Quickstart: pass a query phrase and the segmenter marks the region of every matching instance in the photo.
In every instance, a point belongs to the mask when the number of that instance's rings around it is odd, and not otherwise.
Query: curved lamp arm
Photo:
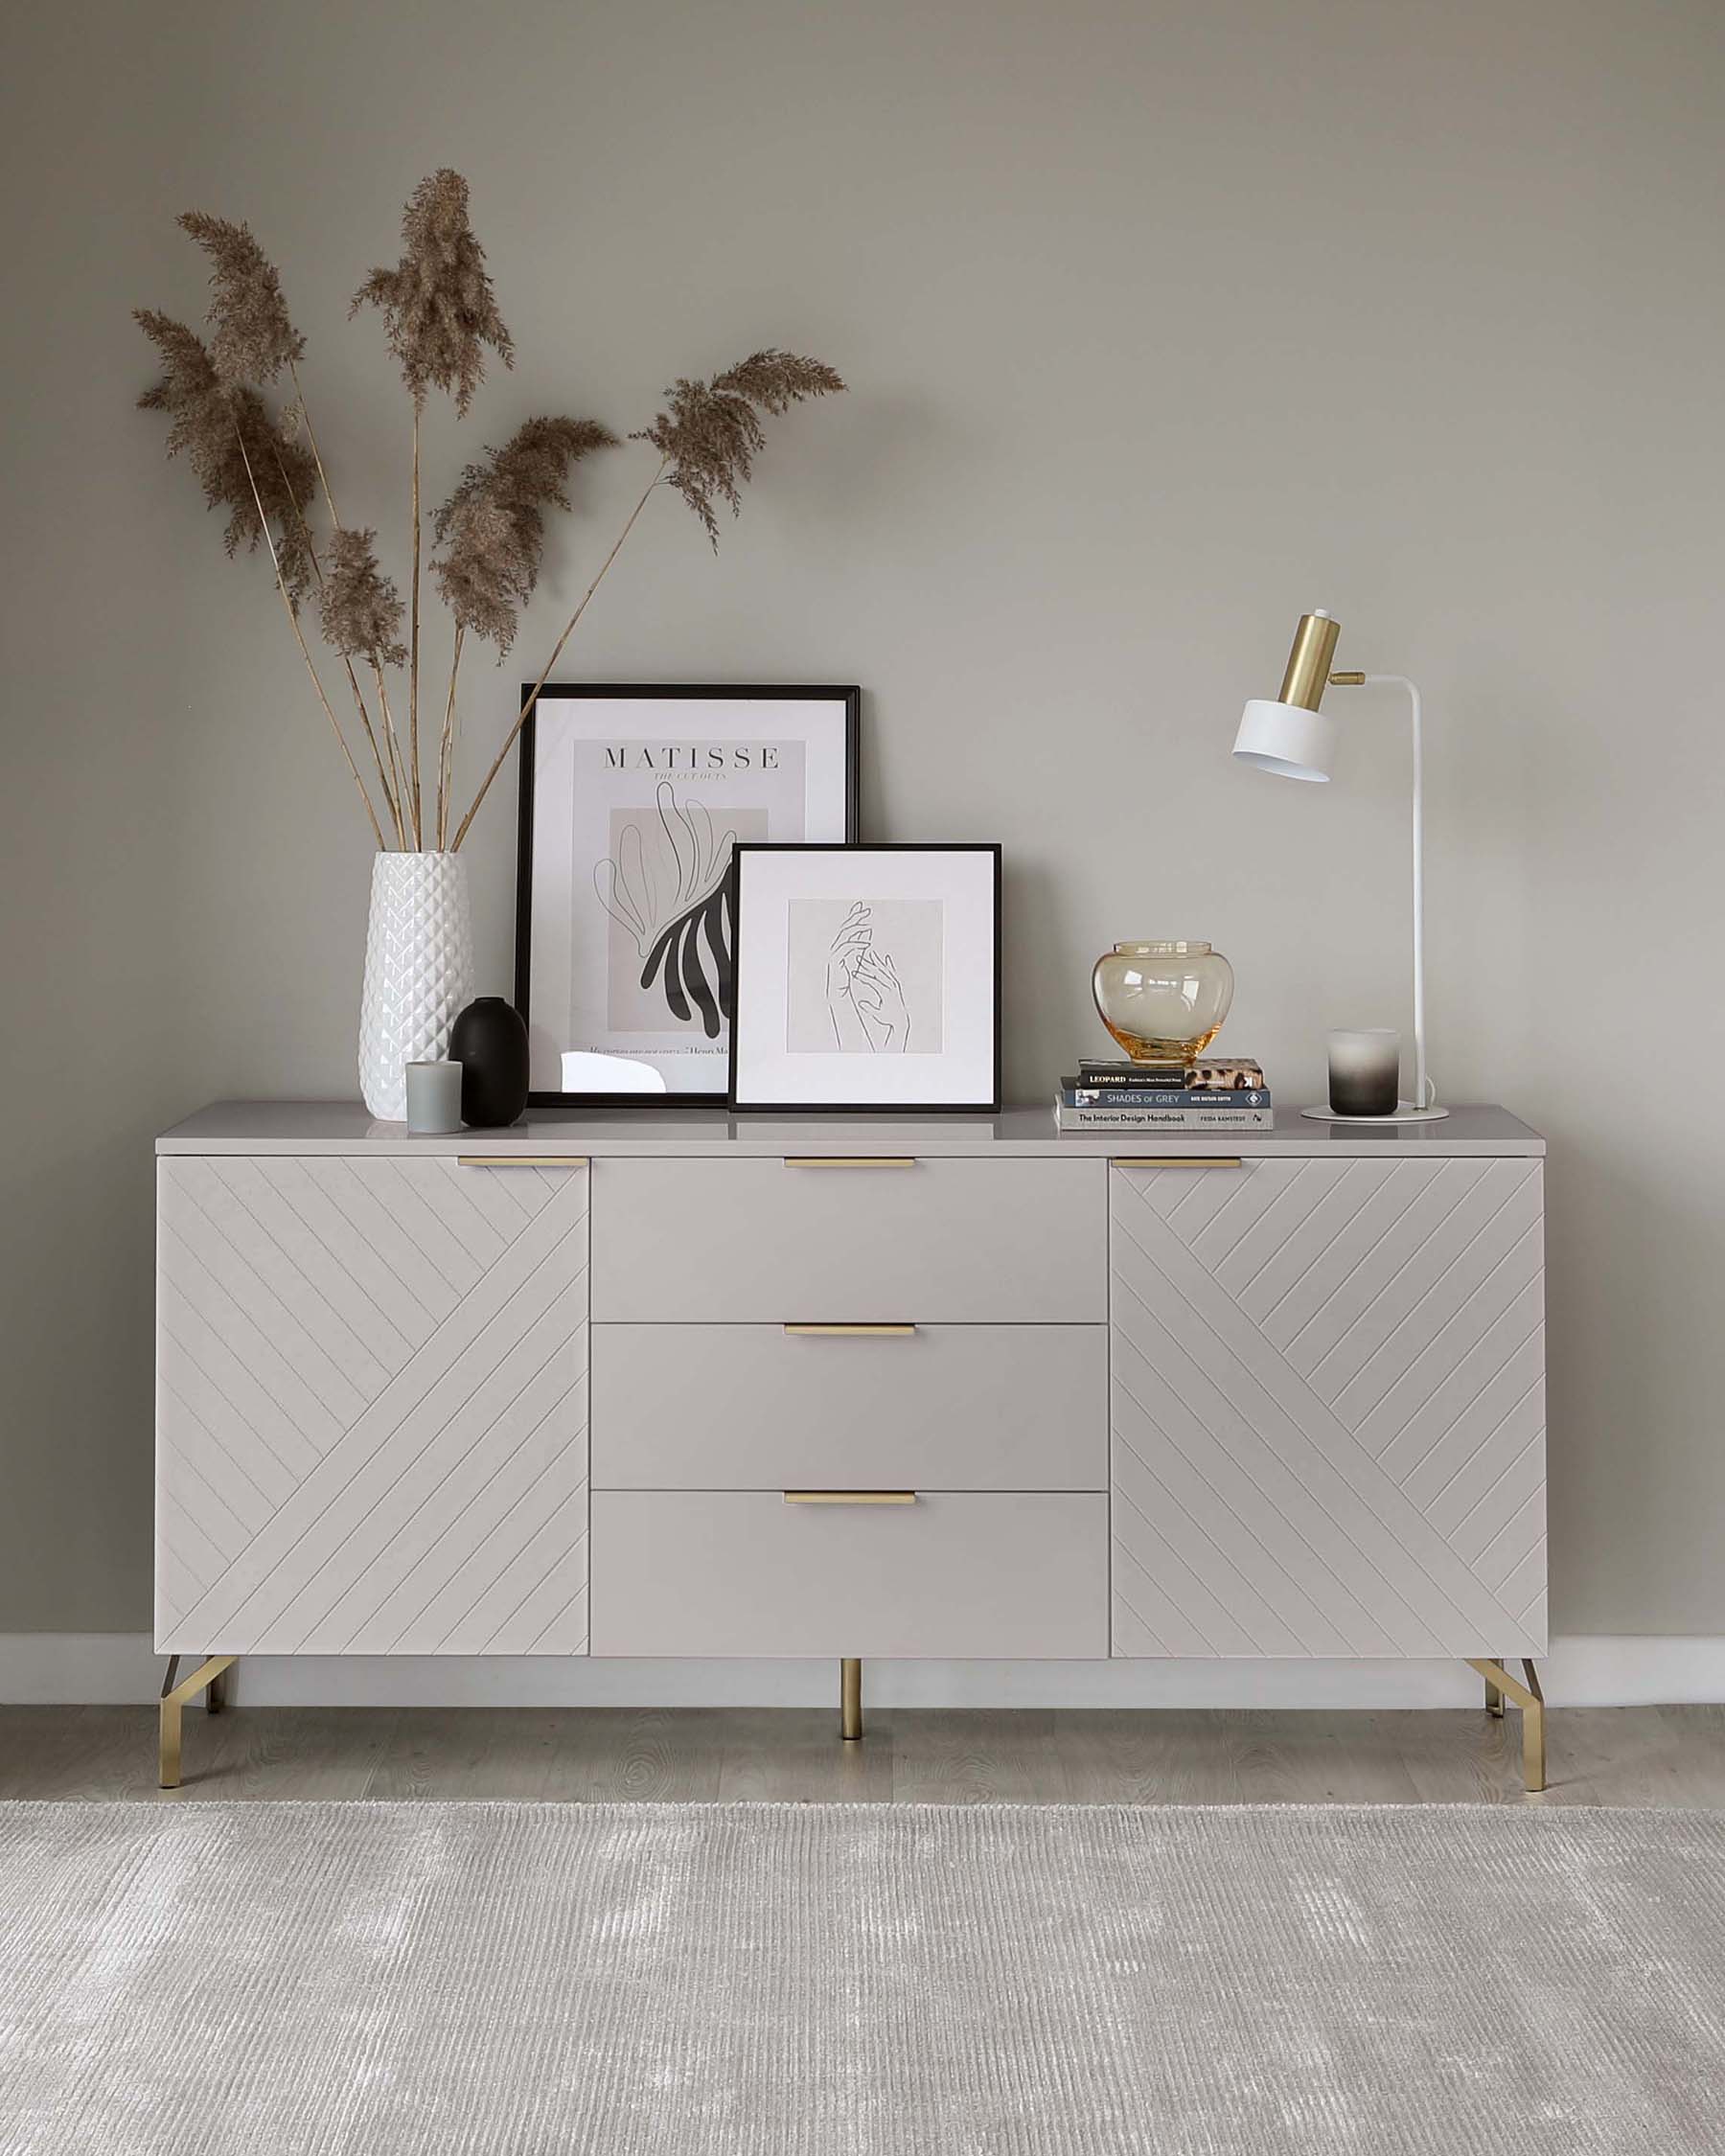
[[[1399,687],[1407,692],[1411,705],[1413,762],[1412,827],[1414,1076],[1413,1105],[1421,1110],[1437,1106],[1437,1090],[1427,1072],[1424,991],[1423,848],[1423,770],[1422,700],[1416,685],[1405,676],[1391,674],[1337,674],[1328,677],[1336,684]]]

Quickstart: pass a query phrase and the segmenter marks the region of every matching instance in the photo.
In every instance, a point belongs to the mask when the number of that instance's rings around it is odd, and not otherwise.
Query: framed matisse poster
[[[742,1109],[999,1112],[1000,1082],[1000,848],[994,844],[849,845],[739,843],[735,850],[734,1011],[730,1047],[730,1105]]]
[[[845,841],[855,837],[860,689],[853,687],[547,684],[521,736],[517,929],[517,1001],[530,1032],[530,1103],[540,1106],[723,1105],[726,1099],[734,952],[731,851],[738,842]]]

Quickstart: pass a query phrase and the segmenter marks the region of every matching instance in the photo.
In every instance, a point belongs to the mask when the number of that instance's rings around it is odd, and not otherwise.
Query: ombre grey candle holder
[[[1401,1035],[1392,1028],[1333,1030],[1328,1036],[1329,1106],[1302,1109],[1304,1117],[1333,1123],[1398,1123],[1438,1120],[1448,1112],[1435,1107],[1417,1108],[1414,1103],[1397,1098],[1400,1067]]]
[[[1335,1030],[1328,1035],[1328,1105],[1332,1113],[1349,1119],[1378,1119],[1393,1114],[1398,1102],[1401,1035],[1392,1028]]]

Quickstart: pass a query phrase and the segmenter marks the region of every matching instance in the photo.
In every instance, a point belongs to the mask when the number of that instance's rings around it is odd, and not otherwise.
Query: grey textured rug
[[[1725,1815],[1494,1807],[1167,1809],[266,1803],[0,1806],[0,2148],[16,2153],[496,2156],[1065,2156],[1498,2151],[1677,2156],[1725,2145]]]

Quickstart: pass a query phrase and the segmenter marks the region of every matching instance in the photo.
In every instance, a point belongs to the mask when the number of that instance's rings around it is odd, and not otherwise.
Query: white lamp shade
[[[1252,700],[1246,703],[1233,749],[1235,759],[1278,775],[1310,782],[1327,782],[1334,757],[1338,729],[1334,722],[1321,712],[1271,700]]]

